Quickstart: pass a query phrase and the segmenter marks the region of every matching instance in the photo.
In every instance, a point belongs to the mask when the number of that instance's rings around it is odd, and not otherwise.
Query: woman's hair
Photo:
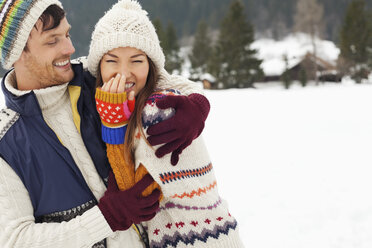
[[[135,100],[135,107],[133,112],[129,120],[126,132],[125,139],[125,152],[124,150],[125,159],[129,162],[134,156],[134,147],[135,133],[137,126],[144,137],[145,137],[142,127],[142,111],[145,105],[147,100],[150,96],[155,90],[157,82],[159,78],[159,74],[156,69],[155,65],[151,59],[147,57],[149,65],[149,71],[146,82],[145,87],[143,87],[137,95]],[[97,71],[96,86],[100,88],[103,84],[100,68],[100,61],[99,66]]]

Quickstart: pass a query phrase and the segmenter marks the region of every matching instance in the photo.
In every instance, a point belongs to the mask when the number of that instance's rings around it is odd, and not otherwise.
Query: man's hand
[[[105,218],[113,231],[128,229],[133,223],[138,223],[152,219],[155,215],[159,207],[160,190],[156,189],[147,197],[142,197],[141,194],[146,188],[154,182],[153,178],[148,174],[146,175],[131,188],[124,191],[119,191],[115,179],[114,175],[111,170],[109,175],[108,188],[104,195],[100,200],[98,206]]]
[[[158,108],[164,109],[169,108],[175,108],[175,115],[169,119],[161,122],[148,128],[147,133],[149,135],[148,140],[151,145],[156,146],[154,145],[165,144],[157,149],[155,153],[158,158],[163,157],[165,154],[172,153],[171,158],[171,164],[176,165],[179,160],[179,156],[185,148],[191,144],[193,140],[199,136],[204,127],[204,123],[208,115],[210,108],[209,101],[203,95],[194,93],[188,96],[168,96],[156,103]]]

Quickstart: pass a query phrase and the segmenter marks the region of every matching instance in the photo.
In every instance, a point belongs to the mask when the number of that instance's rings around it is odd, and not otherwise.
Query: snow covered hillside
[[[280,75],[286,70],[285,65],[284,56],[287,56],[288,60],[288,67],[290,68],[299,62],[306,54],[308,52],[312,53],[313,49],[310,38],[307,34],[299,33],[289,34],[284,40],[277,41],[270,39],[258,39],[252,43],[251,47],[258,51],[258,56],[263,62],[261,66],[267,76],[276,75]],[[317,48],[317,56],[327,61],[335,63],[340,51],[332,41],[316,39],[315,41]]]
[[[304,88],[296,86],[287,91],[278,85],[258,85],[259,89],[206,91],[212,107],[203,136],[204,135],[217,175],[220,193],[229,203],[231,213],[237,217],[240,224],[240,232],[246,247],[265,248],[351,248],[372,248],[372,182],[371,178],[372,170],[372,84],[355,85],[352,81],[341,84],[327,84],[317,87],[312,86]]]

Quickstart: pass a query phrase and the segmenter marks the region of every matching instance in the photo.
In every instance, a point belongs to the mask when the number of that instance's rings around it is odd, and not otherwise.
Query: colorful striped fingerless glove
[[[96,100],[96,107],[102,122],[102,138],[107,147],[107,156],[115,177],[119,190],[124,191],[134,186],[136,182],[140,181],[148,172],[142,164],[136,170],[132,160],[128,161],[124,159],[132,156],[125,156],[126,149],[125,149],[124,145],[126,129],[129,119],[135,107],[135,100],[128,100],[126,92],[120,93],[111,93],[103,91],[97,87],[95,96]],[[155,182],[154,182],[142,192],[142,196],[147,196],[151,194],[156,187],[160,190],[160,186]],[[159,198],[162,199],[163,195]]]
[[[112,144],[124,144],[124,140],[127,124],[135,105],[135,100],[128,100],[126,92],[120,93],[113,93],[105,92],[100,89],[96,89],[96,106],[102,122],[102,138],[105,143]]]

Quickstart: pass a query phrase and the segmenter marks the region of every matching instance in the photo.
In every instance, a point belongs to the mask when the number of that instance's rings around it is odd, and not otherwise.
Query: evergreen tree
[[[164,29],[163,29],[161,21],[159,18],[156,18],[153,22],[153,24],[155,28],[157,34],[160,42],[160,44],[163,50],[164,50],[168,49],[164,46],[166,46],[166,41]]]
[[[367,78],[369,73],[371,70],[372,46],[372,20],[370,12],[366,11],[365,0],[354,0],[348,5],[340,34],[340,41],[339,45],[340,49],[339,63],[339,68],[346,74],[351,75],[359,84],[363,78]]]
[[[252,25],[248,22],[244,12],[244,6],[242,2],[238,0],[234,0],[231,4],[228,11],[221,24],[219,36],[213,53],[213,59],[209,66],[212,75],[216,77],[218,81],[224,85],[224,88],[231,88],[236,87],[240,88],[247,87],[252,87],[254,82],[258,80],[263,76],[263,72],[260,67],[261,61],[255,58],[256,50],[251,49],[250,46],[254,39],[254,31]]]
[[[165,69],[170,73],[171,73],[175,70],[180,70],[182,65],[182,59],[179,55],[179,51],[180,49],[178,43],[176,32],[174,26],[172,22],[169,22],[166,30],[164,30],[162,25],[160,19],[156,18],[153,22],[155,28],[162,48],[165,56]]]
[[[197,28],[193,45],[191,54],[190,55],[190,60],[192,68],[192,72],[196,77],[201,76],[199,75],[207,72],[207,65],[211,55],[211,39],[208,33],[208,27],[205,21],[203,20],[201,21],[200,21]]]
[[[180,47],[179,48],[176,32],[174,26],[172,22],[169,22],[168,25],[165,35],[164,48],[163,46],[166,61],[165,62],[165,69],[169,72],[171,73],[175,70],[180,70],[182,65],[182,59],[179,55]]]
[[[303,68],[301,68],[299,74],[300,74],[299,76],[300,82],[302,86],[302,87],[306,87],[307,83],[307,74],[305,69]]]
[[[289,72],[289,68],[288,57],[289,56],[285,55],[284,54],[283,59],[285,63],[285,70],[281,76],[281,81],[282,81],[285,88],[285,89],[289,89],[291,85],[291,80]]]

